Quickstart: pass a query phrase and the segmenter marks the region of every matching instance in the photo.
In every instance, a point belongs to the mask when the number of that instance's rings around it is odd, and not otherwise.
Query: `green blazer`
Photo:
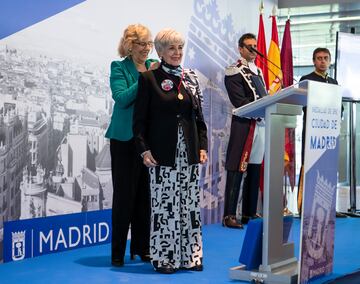
[[[105,135],[106,138],[119,140],[120,141],[129,141],[133,136],[132,125],[134,104],[137,94],[139,73],[131,58],[127,57],[121,61],[114,61],[111,63],[110,86],[112,94],[112,97],[115,102],[110,124]],[[147,70],[153,62],[157,60],[148,59],[145,63]]]

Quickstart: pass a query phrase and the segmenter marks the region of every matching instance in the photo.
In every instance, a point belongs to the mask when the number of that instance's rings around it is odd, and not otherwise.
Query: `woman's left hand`
[[[200,150],[200,163],[203,164],[207,162],[207,154],[206,150]]]
[[[158,62],[152,62],[150,65],[149,70],[153,70],[157,69],[160,65],[160,63]]]

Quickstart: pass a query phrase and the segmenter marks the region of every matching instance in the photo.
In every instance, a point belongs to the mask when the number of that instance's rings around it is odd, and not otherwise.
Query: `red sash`
[[[239,170],[241,172],[245,172],[247,168],[248,163],[250,156],[251,151],[253,142],[254,132],[255,132],[256,120],[252,119],[250,123],[250,127],[242,153],[240,161]]]

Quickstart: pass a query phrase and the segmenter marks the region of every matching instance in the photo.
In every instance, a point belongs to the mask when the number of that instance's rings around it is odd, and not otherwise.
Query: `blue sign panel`
[[[304,284],[313,278],[331,273],[333,268],[334,244],[336,194],[337,180],[340,126],[341,116],[341,87],[334,85],[310,81],[308,89],[307,114],[305,142],[304,181],[304,188],[302,218],[301,241],[301,254],[299,276],[299,283]]]
[[[96,245],[109,243],[111,239],[111,209],[103,210],[57,216],[42,218],[38,218],[14,221],[4,222],[4,262],[16,261],[45,254]]]

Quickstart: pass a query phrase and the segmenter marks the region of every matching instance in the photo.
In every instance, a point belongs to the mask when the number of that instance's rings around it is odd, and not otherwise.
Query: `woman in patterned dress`
[[[164,29],[158,33],[155,39],[155,48],[162,61],[158,69],[142,73],[139,79],[139,87],[134,112],[134,133],[136,146],[143,159],[143,163],[149,168],[150,177],[151,207],[150,253],[152,265],[159,273],[174,273],[177,269],[203,270],[202,257],[202,239],[200,213],[199,163],[204,164],[207,160],[207,129],[204,120],[201,107],[201,92],[196,74],[191,70],[185,69],[180,65],[183,54],[184,39],[182,35],[173,29]]]

